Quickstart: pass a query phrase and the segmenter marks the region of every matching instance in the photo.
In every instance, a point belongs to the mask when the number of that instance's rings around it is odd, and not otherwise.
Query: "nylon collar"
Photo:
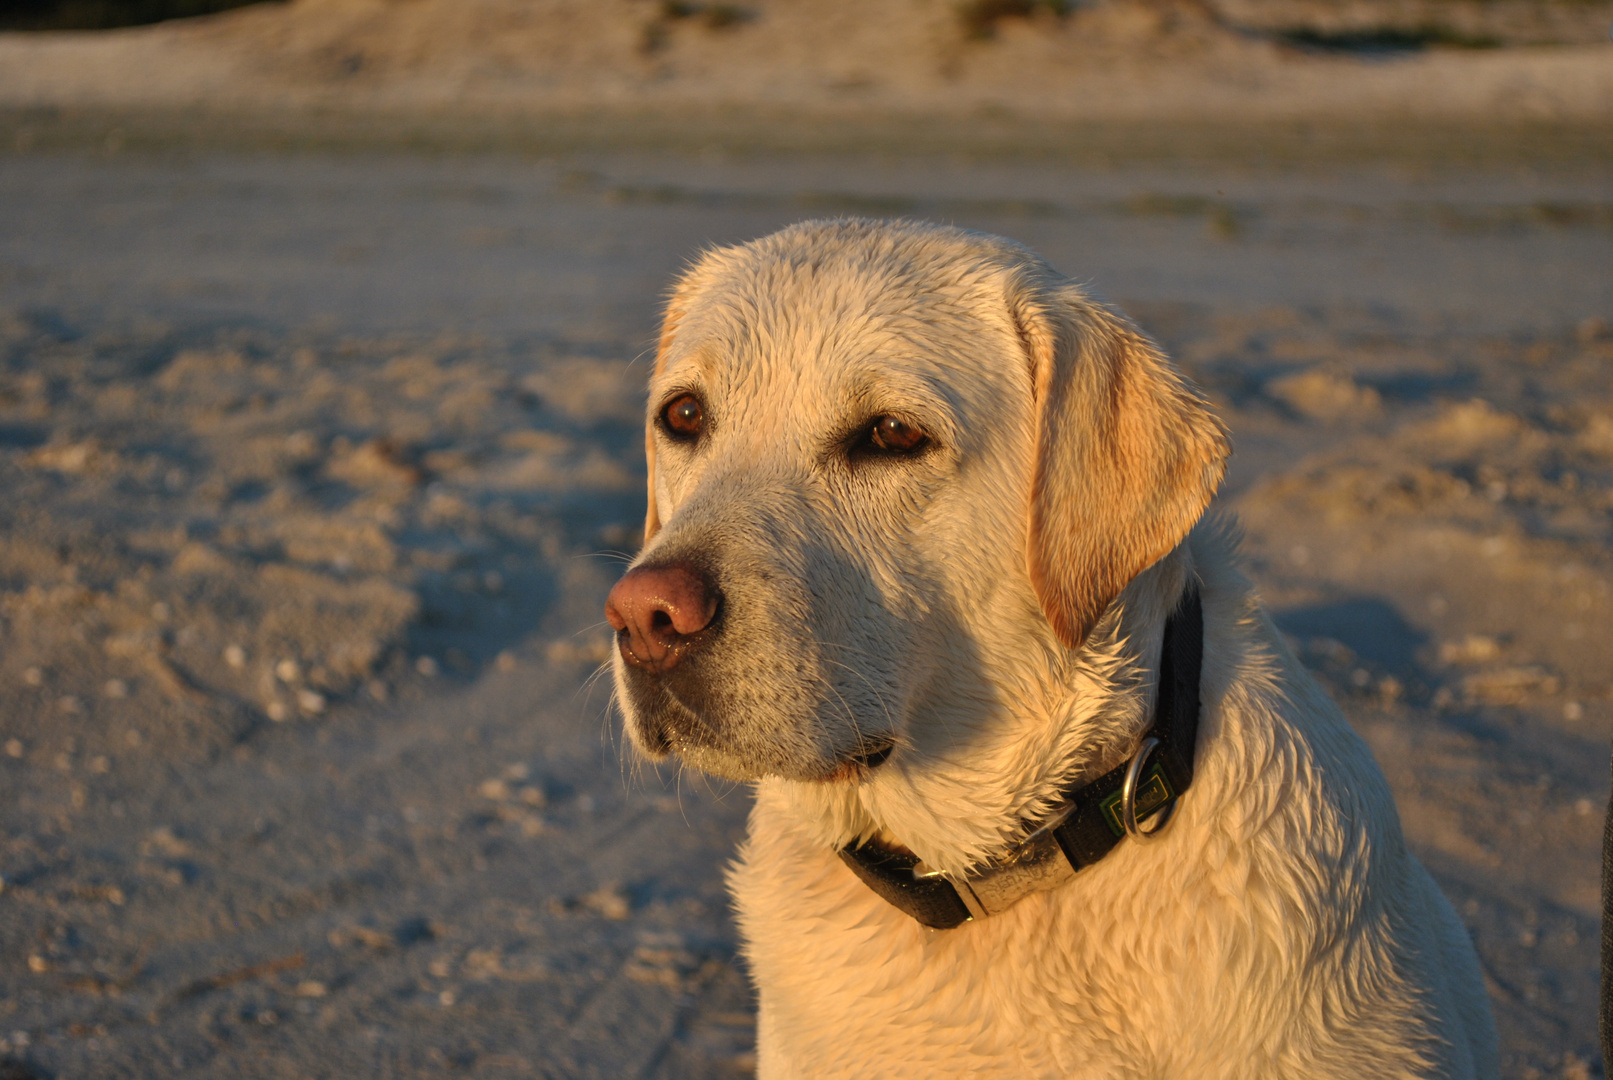
[[[871,890],[927,927],[947,929],[1000,912],[1032,893],[1054,888],[1107,855],[1126,834],[1121,805],[1125,777],[1132,763],[1131,759],[1088,784],[1066,792],[1062,806],[1027,838],[992,861],[963,875],[947,875],[930,869],[911,853],[897,852],[872,842],[841,848],[840,857]],[[1142,821],[1172,807],[1192,783],[1199,718],[1203,641],[1203,614],[1199,587],[1193,582],[1166,623],[1161,650],[1154,722],[1143,738],[1159,740],[1134,784],[1135,817]]]

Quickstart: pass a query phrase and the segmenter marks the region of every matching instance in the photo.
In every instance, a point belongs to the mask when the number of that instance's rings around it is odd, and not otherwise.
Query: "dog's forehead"
[[[786,257],[788,252],[735,260],[691,291],[656,382],[665,387],[697,384],[716,400],[788,406],[798,415],[831,412],[849,402],[910,397],[944,408],[979,398],[1000,398],[1007,386],[1029,379],[1022,363],[1016,363],[1016,333],[998,280],[979,266],[942,258],[914,259],[886,251],[884,259],[866,256]]]

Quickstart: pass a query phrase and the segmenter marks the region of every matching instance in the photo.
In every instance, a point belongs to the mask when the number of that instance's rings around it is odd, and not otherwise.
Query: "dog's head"
[[[1227,450],[1222,430],[1205,406],[1142,333],[1015,243],[960,230],[908,223],[806,222],[749,244],[709,252],[681,278],[668,305],[648,405],[649,503],[643,551],[613,591],[606,611],[619,641],[614,671],[631,738],[653,758],[676,752],[691,764],[724,777],[829,780],[860,775],[883,760],[962,740],[1035,689],[1046,659],[1078,650],[1125,585],[1181,542],[1218,487]]]

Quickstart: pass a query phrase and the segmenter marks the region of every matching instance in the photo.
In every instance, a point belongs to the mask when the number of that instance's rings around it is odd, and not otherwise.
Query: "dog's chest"
[[[1126,1075],[1124,1062],[1143,1054],[1123,1002],[1143,981],[1112,972],[1106,949],[1095,949],[1057,910],[1061,900],[1048,894],[1032,896],[1002,915],[947,931],[928,930],[869,891],[830,850],[815,847],[761,809],[752,818],[751,842],[731,877],[752,969],[760,991],[762,1056],[813,1062],[810,1076],[928,1076],[1013,1077]]]

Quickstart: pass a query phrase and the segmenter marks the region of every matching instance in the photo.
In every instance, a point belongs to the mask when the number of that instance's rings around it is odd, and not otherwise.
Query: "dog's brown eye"
[[[895,416],[885,415],[875,421],[870,433],[871,442],[881,450],[892,453],[910,453],[922,447],[928,440],[927,435],[920,429]]]
[[[662,419],[666,428],[675,438],[687,440],[697,438],[703,427],[703,409],[699,399],[692,394],[684,394],[674,399],[663,409]]]

